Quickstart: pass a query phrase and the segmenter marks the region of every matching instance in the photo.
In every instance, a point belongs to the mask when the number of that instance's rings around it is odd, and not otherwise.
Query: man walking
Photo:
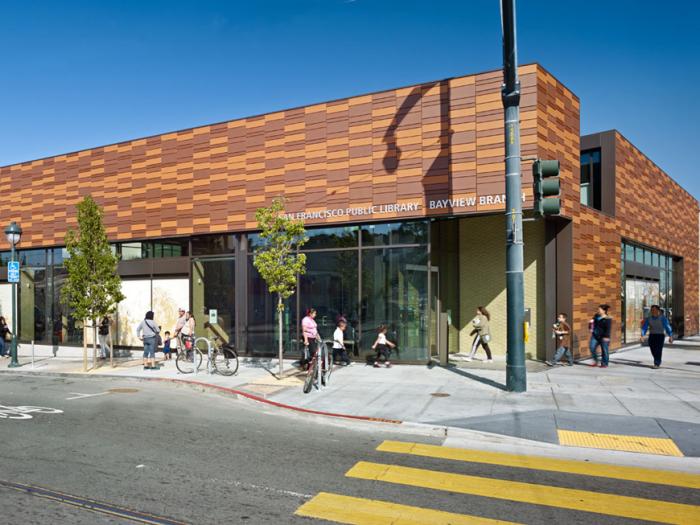
[[[673,333],[669,322],[665,315],[661,314],[661,308],[657,305],[652,305],[650,311],[650,316],[645,319],[642,328],[642,334],[641,341],[649,331],[648,341],[654,362],[653,369],[659,369],[662,361],[662,353],[666,335],[669,337],[669,343],[673,343]]]
[[[112,322],[111,318],[108,316],[104,316],[100,323],[98,330],[100,349],[100,359],[106,359],[112,355],[112,350],[110,334]]]

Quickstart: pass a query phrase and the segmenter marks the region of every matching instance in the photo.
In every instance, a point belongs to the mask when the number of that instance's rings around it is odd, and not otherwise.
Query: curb
[[[122,379],[128,379],[140,381],[158,382],[198,387],[205,390],[213,391],[247,399],[260,403],[288,410],[314,415],[368,422],[376,422],[397,425],[405,424],[405,422],[393,419],[329,412],[305,408],[269,400],[264,397],[241,390],[197,381],[169,378],[102,375],[84,373],[64,372],[38,372],[29,370],[20,372],[0,370],[0,374],[10,374],[52,377],[68,377]],[[447,427],[440,427],[445,433],[447,435]],[[438,428],[431,425],[424,425],[427,427]],[[418,422],[414,425],[423,425]]]

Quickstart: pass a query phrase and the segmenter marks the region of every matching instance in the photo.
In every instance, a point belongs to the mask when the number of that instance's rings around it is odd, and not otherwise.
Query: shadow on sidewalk
[[[652,364],[647,363],[640,361],[615,358],[617,359],[610,359],[610,364],[617,364],[627,366],[643,368],[652,369]],[[697,371],[674,367],[666,366],[662,364],[660,369],[681,371],[683,372],[698,373]],[[694,362],[689,362],[685,364],[695,364]]]
[[[504,391],[506,390],[506,385],[490,379],[488,378],[482,377],[472,373],[467,372],[463,369],[453,366],[449,366],[445,367],[441,367],[449,371],[459,375],[486,385],[497,388]]]

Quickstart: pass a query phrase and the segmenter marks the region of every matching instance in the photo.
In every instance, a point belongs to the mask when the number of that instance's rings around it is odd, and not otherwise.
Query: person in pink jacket
[[[301,324],[304,348],[303,346],[303,353],[300,360],[300,365],[303,367],[309,363],[318,347],[319,337],[317,324],[315,318],[317,313],[314,308],[309,308],[306,313],[306,316],[302,319]]]

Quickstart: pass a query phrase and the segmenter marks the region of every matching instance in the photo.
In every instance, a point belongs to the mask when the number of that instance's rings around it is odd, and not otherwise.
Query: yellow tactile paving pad
[[[559,429],[558,434],[560,444],[566,446],[602,449],[672,456],[683,457],[683,454],[672,440],[668,438],[656,438],[640,436],[636,436],[609,434],[563,430]]]

